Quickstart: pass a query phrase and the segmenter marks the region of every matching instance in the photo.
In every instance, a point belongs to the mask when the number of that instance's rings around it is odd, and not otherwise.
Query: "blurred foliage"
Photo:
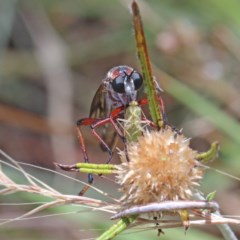
[[[92,98],[101,81],[112,66],[124,64],[139,68],[135,49],[131,18],[128,7],[131,1],[90,0],[86,1],[45,0],[41,1],[19,0],[1,0],[0,6],[0,147],[17,160],[53,168],[53,161],[66,162],[80,162],[82,158],[74,130],[75,120],[87,116]],[[148,1],[139,1],[143,18],[151,59],[155,66],[154,73],[160,85],[165,91],[163,95],[167,110],[169,121],[183,130],[186,136],[192,137],[192,146],[201,151],[207,150],[211,141],[219,140],[221,144],[220,158],[211,164],[212,167],[239,176],[240,163],[239,156],[240,131],[239,127],[240,111],[239,105],[240,101],[240,70],[239,66],[240,58],[240,17],[239,13],[240,2],[236,0],[211,0],[207,1],[173,0],[150,0]],[[28,221],[24,224],[12,223],[0,228],[0,232],[4,239],[66,239],[66,235],[60,235],[65,231],[71,235],[71,239],[86,238],[93,235],[87,228],[100,228],[99,233],[112,223],[107,216],[105,222],[107,226],[103,226],[102,215],[87,214],[83,216],[79,214],[41,219]],[[240,215],[239,209],[240,183],[211,170],[207,173],[202,185],[202,191],[207,194],[217,189],[216,198],[225,214],[232,215]],[[185,236],[183,229],[166,231],[162,239],[220,239],[213,236],[217,232],[214,227],[198,230],[190,229]],[[97,142],[86,129],[86,139],[92,162],[105,162],[106,155],[101,153]],[[79,187],[51,175],[50,183],[59,188],[77,194]],[[27,210],[21,207],[8,208],[1,206],[3,217],[13,217]],[[124,235],[124,239],[143,239],[156,237],[156,232],[152,230],[136,235]],[[24,194],[8,201],[12,202],[30,200]],[[50,211],[59,213],[72,210],[68,206]],[[48,175],[41,171],[42,178],[48,180]],[[103,181],[95,184],[104,188]],[[79,176],[85,180],[86,176]],[[109,185],[104,186],[109,190]]]

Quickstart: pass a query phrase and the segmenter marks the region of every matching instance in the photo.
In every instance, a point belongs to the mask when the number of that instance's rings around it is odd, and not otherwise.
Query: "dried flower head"
[[[129,206],[145,204],[153,202],[159,202],[167,200],[182,200],[190,198],[194,189],[198,184],[199,180],[202,178],[203,172],[198,166],[198,162],[196,159],[198,153],[189,147],[189,139],[187,139],[182,135],[177,134],[171,128],[167,128],[160,131],[145,131],[143,135],[135,142],[128,144],[128,156],[131,162],[126,162],[126,156],[124,151],[120,152],[121,159],[123,163],[119,166],[119,171],[117,177],[117,181],[121,186],[120,190],[123,194],[122,201],[125,206]]]

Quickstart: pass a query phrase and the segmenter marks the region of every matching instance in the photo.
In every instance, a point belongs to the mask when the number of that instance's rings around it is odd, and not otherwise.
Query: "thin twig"
[[[127,217],[133,215],[145,213],[157,212],[168,211],[174,211],[186,209],[210,209],[215,211],[215,210],[219,209],[219,205],[215,202],[208,202],[204,200],[205,201],[165,201],[157,203],[152,203],[141,206],[135,206],[131,208],[122,211],[111,217],[111,219],[115,219],[123,217]]]
[[[228,224],[227,224],[228,222],[224,223],[226,224],[221,224],[217,225],[218,228],[222,234],[225,240],[238,240],[238,239]],[[195,195],[196,199],[203,200],[204,200],[204,197],[202,196],[198,193],[196,194]],[[215,211],[217,212],[215,214],[219,216],[220,218],[221,216],[221,215],[219,211]]]

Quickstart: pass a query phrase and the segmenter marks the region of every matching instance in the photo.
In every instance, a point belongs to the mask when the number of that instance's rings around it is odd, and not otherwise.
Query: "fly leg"
[[[79,120],[78,122],[77,120],[77,132],[79,141],[82,151],[84,157],[84,161],[85,163],[89,163],[89,159],[87,153],[85,142],[82,134],[80,126],[81,126],[83,121]],[[87,186],[87,185],[80,191],[79,195],[82,196],[84,195],[87,190],[88,190],[90,186]],[[90,173],[88,173],[88,183],[91,185],[93,182],[93,175]]]
[[[113,116],[110,116],[110,121],[116,131],[118,135],[121,139],[123,143],[125,155],[128,162],[129,162],[129,160],[127,148],[127,142],[125,137],[121,130],[119,128],[114,120]],[[111,162],[109,160],[108,159],[107,163]]]
[[[122,106],[120,107],[119,107],[113,110],[110,115],[110,121],[111,123],[118,135],[121,139],[123,143],[124,147],[125,157],[126,155],[126,159],[129,163],[129,158],[127,148],[127,142],[125,137],[121,130],[119,129],[118,125],[117,125],[115,120],[124,109],[126,107]],[[109,163],[109,162],[110,161],[106,162]]]
[[[111,161],[113,156],[113,152],[112,151],[108,145],[101,136],[100,137],[96,130],[97,127],[102,126],[106,124],[111,123],[118,136],[120,137],[123,142],[124,146],[124,149],[126,149],[126,140],[122,132],[117,125],[115,120],[123,110],[124,108],[124,106],[122,106],[115,109],[111,112],[109,117],[98,121],[95,124],[91,125],[92,131],[94,135],[101,143],[104,148],[108,153],[109,154],[109,158],[106,163],[107,164]]]
[[[101,143],[108,152],[110,157],[109,158],[107,162],[108,164],[111,160],[113,155],[112,151],[106,143],[101,137],[96,130],[96,128],[102,126],[106,124],[111,123],[119,136],[122,138],[122,139],[124,143],[124,138],[122,133],[115,122],[115,120],[123,110],[124,108],[123,106],[113,110],[110,115],[110,117],[101,119],[97,118],[84,118],[77,121],[77,132],[79,141],[82,151],[85,163],[89,163],[89,160],[85,143],[83,135],[82,136],[81,126],[90,126],[93,134]],[[62,169],[68,171],[79,171],[79,167],[78,164],[68,165],[61,164],[57,163],[56,165]],[[92,173],[88,173],[88,181],[89,185],[85,186],[81,192],[80,191],[79,195],[84,195],[84,194],[90,187],[90,186],[93,182],[93,177]]]
[[[159,96],[158,99],[160,105],[163,123],[163,127],[166,125],[168,120],[167,119],[167,115],[165,109],[165,107],[163,99]],[[144,99],[146,98],[140,100],[139,99],[138,104],[141,106],[149,104],[149,103],[148,99]]]
[[[109,155],[109,159],[107,161],[108,164],[111,160],[113,155],[113,153],[112,151],[106,142],[104,140],[98,133],[96,130],[97,127],[107,124],[110,122],[110,118],[106,118],[101,120],[100,120],[94,124],[92,126],[91,124],[91,129],[93,134],[99,141],[103,147],[105,151],[106,150],[107,151]]]
[[[81,126],[86,126],[90,125],[90,126],[98,121],[99,121],[99,119],[93,118],[84,118],[77,121],[77,133],[79,141],[82,151],[85,163],[89,163],[89,160],[85,143],[83,135],[82,136]],[[56,165],[62,169],[66,171],[79,171],[79,166],[78,168],[77,164],[70,165],[66,165],[57,163]],[[93,177],[92,173],[88,173],[88,185],[83,188],[79,194],[81,197],[90,187],[90,186],[93,182]]]

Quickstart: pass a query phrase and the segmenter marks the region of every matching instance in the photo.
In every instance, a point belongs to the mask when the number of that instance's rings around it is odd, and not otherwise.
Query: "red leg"
[[[80,126],[83,125],[90,125],[98,121],[98,119],[94,119],[86,118],[85,119],[81,119],[78,121],[77,122],[77,132],[79,141],[83,154],[84,158],[84,162],[89,163],[89,159],[87,153],[87,151],[85,143],[81,130]],[[93,175],[89,173],[88,176],[88,183],[91,184],[92,184],[93,180]],[[79,195],[84,195],[88,188],[86,189],[84,188],[80,193]]]
[[[88,157],[85,143],[81,130],[81,126],[86,126],[90,125],[90,126],[95,123],[99,121],[99,119],[91,118],[83,118],[85,119],[81,119],[77,121],[77,132],[79,140],[80,145],[83,153],[84,159],[84,160],[87,164],[89,161]]]
[[[122,138],[123,136],[120,130],[114,121],[114,119],[118,117],[120,113],[124,110],[124,106],[122,106],[115,109],[111,112],[110,117],[104,118],[105,119],[92,118],[88,118],[80,119],[77,123],[77,129],[79,140],[80,145],[83,153],[84,159],[84,161],[88,163],[89,162],[89,158],[88,157],[85,143],[81,130],[81,126],[86,126],[90,125],[93,134],[103,145],[107,150],[110,156],[108,162],[107,160],[107,164],[112,158],[112,151],[109,147],[97,132],[96,129],[96,128],[104,125],[108,123],[111,123],[119,136]]]
[[[92,131],[93,135],[97,138],[104,147],[104,149],[106,149],[109,155],[109,161],[108,159],[107,163],[111,161],[113,155],[112,151],[106,143],[98,133],[97,134],[96,128],[100,126],[102,126],[108,123],[110,123],[110,118],[106,118],[101,120],[100,120],[94,124],[92,125],[91,126]]]
[[[147,122],[147,124],[153,128],[157,128],[156,124],[152,121],[148,119],[147,118],[143,112],[142,113],[142,120]]]
[[[167,116],[165,110],[165,106],[162,98],[159,96],[159,102],[161,107],[161,111],[163,118],[164,125],[167,124]],[[149,104],[149,103],[148,99],[142,99],[138,101],[138,103],[140,106]]]
[[[84,161],[85,163],[89,163],[89,160],[85,143],[84,138],[82,134],[81,127],[83,125],[88,126],[86,125],[91,125],[99,121],[99,119],[93,118],[85,118],[77,121],[77,133],[80,145],[83,153]],[[76,164],[71,165],[57,164],[61,169],[68,171],[78,171]],[[90,185],[93,181],[93,177],[92,174],[88,174],[88,182]],[[84,191],[85,193],[85,190],[84,190],[80,192],[80,195],[84,195],[81,193]]]
[[[106,163],[108,163],[111,161],[112,157],[112,151],[106,143],[97,132],[96,129],[98,127],[108,123],[111,123],[113,127],[118,135],[122,140],[124,144],[124,148],[125,146],[125,138],[122,133],[122,132],[117,125],[115,121],[115,120],[123,110],[124,108],[124,106],[121,106],[121,107],[114,109],[111,113],[109,117],[98,121],[95,124],[91,125],[92,131],[94,135],[102,144],[108,152],[110,156]]]
[[[162,98],[160,97],[159,96],[159,100],[161,107],[162,114],[163,118],[164,126],[167,125],[171,127],[177,134],[182,134],[181,130],[180,130],[176,127],[169,123],[168,124],[167,116],[165,110],[165,106]],[[148,104],[148,99],[142,99],[138,101],[138,103],[140,106]],[[150,125],[154,127],[156,127],[156,125],[151,121],[150,120]],[[145,116],[143,115],[145,118],[147,120]]]

